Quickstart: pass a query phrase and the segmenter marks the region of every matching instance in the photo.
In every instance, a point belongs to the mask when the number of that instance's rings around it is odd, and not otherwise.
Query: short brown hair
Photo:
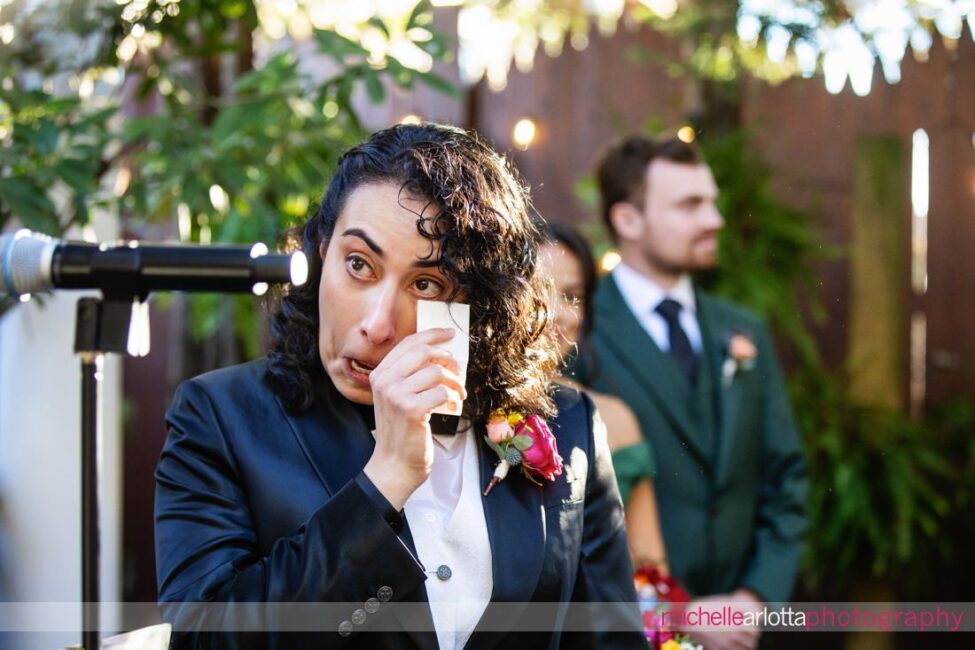
[[[617,236],[610,219],[611,208],[618,203],[626,201],[642,209],[646,186],[646,169],[654,159],[662,159],[685,164],[699,164],[702,160],[696,148],[676,138],[657,140],[641,135],[631,135],[609,147],[604,153],[597,164],[596,174],[600,195],[600,209],[603,220],[611,236],[616,242]]]

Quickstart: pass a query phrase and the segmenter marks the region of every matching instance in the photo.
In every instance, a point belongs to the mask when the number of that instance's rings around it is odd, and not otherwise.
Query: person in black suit
[[[273,345],[267,358],[202,375],[181,384],[166,417],[169,431],[156,473],[156,548],[159,598],[164,617],[175,624],[174,648],[274,647],[285,648],[646,648],[638,620],[622,510],[602,423],[589,397],[553,384],[557,355],[546,316],[544,280],[535,274],[540,235],[530,219],[527,192],[506,160],[468,131],[426,123],[391,127],[344,154],[320,206],[302,229],[301,246],[309,261],[309,283],[286,292],[272,323]],[[527,477],[513,471],[483,497],[498,460],[487,434],[489,417],[500,411],[547,418],[557,449],[544,476]],[[419,299],[470,304],[470,360],[466,373],[444,348],[451,330],[415,330]],[[443,435],[431,432],[431,411],[464,402],[459,426]],[[575,606],[600,602],[629,604],[613,607]]]

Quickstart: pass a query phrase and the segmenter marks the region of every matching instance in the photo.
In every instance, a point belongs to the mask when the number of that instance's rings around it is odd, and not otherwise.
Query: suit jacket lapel
[[[716,432],[718,436],[718,445],[715,460],[716,474],[727,468],[725,461],[733,442],[732,437],[733,425],[736,420],[741,398],[739,386],[736,382],[727,383],[723,376],[724,371],[723,366],[728,353],[729,338],[734,329],[734,325],[726,320],[710,297],[700,292],[696,292],[700,325],[709,363],[709,367],[714,382],[716,423]]]
[[[628,369],[641,386],[647,387],[646,393],[705,466],[709,468],[711,461],[710,440],[694,424],[688,411],[690,400],[690,387],[671,358],[659,349],[656,344],[639,323],[620,293],[611,275],[601,283],[596,302],[597,317],[607,325],[603,331],[601,339],[606,346],[612,349],[617,361]]]
[[[363,469],[374,449],[375,441],[371,431],[372,423],[365,415],[367,410],[350,402],[340,395],[326,377],[318,388],[313,406],[307,412],[297,415],[286,415],[297,442],[304,452],[317,475],[330,495],[336,494]],[[420,649],[437,650],[438,645],[429,606],[421,608],[421,621],[413,617],[401,608],[394,608],[393,613]],[[425,587],[421,584],[419,588],[397,600],[403,602],[429,602]],[[418,557],[408,523],[404,515],[404,528],[399,537],[414,556]]]
[[[496,629],[501,617],[490,613],[491,603],[517,603],[513,610],[505,606],[504,622],[515,623],[524,604],[531,601],[540,575],[544,557],[545,541],[544,514],[542,489],[520,476],[516,469],[512,469],[507,478],[495,486],[489,496],[481,497],[492,553],[493,593],[488,608],[465,646],[466,650],[484,650],[495,647],[508,631]],[[484,441],[486,430],[483,422],[477,421],[474,428],[478,446],[481,485],[486,486],[493,474],[497,461],[497,456]],[[484,630],[482,626],[489,620],[493,630]]]
[[[362,409],[351,403],[338,393],[326,377],[316,392],[316,399],[311,408],[299,415],[286,415],[297,442],[304,452],[317,475],[330,495],[334,495],[360,472],[373,452],[375,444],[370,427],[361,413]]]

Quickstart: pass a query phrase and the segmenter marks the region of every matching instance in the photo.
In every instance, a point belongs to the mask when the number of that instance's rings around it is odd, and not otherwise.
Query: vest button
[[[343,637],[347,637],[351,635],[353,631],[353,625],[351,621],[345,620],[340,623],[338,627],[338,634]]]
[[[377,594],[378,600],[382,602],[388,602],[392,599],[393,595],[393,591],[391,587],[387,586],[383,586],[379,588]]]
[[[452,571],[449,566],[445,565],[440,565],[436,572],[437,577],[442,581],[446,581],[450,579],[452,575]]]

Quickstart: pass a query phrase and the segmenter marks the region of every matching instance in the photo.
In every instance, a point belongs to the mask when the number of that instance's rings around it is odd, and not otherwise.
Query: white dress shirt
[[[434,460],[431,475],[407,500],[404,510],[418,555],[428,575],[425,585],[440,650],[458,650],[463,648],[489,603],[493,589],[492,554],[482,503],[477,444],[473,431],[469,427],[455,435],[434,435]]]
[[[682,307],[679,316],[679,321],[694,351],[699,354],[702,349],[701,331],[696,316],[696,304],[693,285],[688,274],[682,275],[674,287],[666,291],[656,283],[624,263],[620,263],[612,270],[612,276],[624,300],[640,324],[662,351],[669,352],[670,347],[668,326],[665,319],[656,311],[656,307],[665,299],[669,298],[678,302]]]

